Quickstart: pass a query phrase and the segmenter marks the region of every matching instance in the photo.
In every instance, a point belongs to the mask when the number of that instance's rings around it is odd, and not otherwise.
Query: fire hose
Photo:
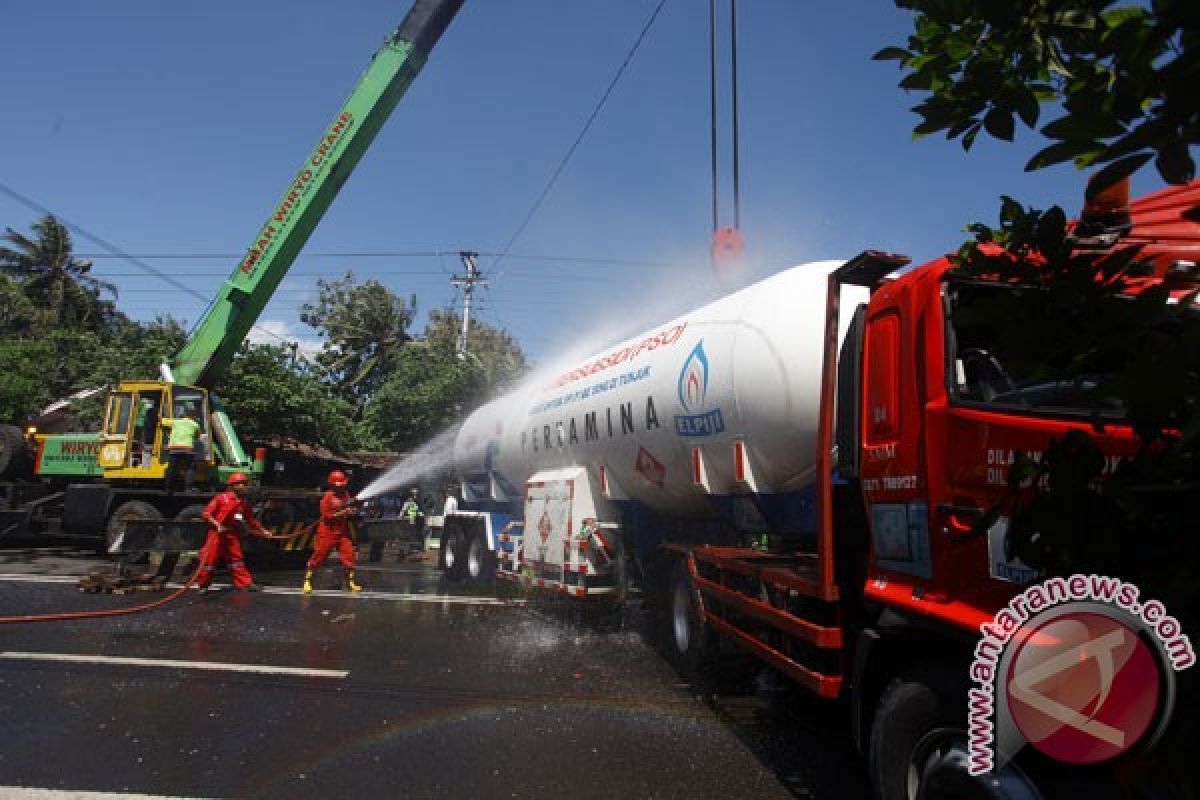
[[[63,621],[112,617],[144,612],[158,608],[182,596],[195,582],[204,565],[202,561],[183,585],[172,593],[149,603],[124,608],[93,611],[80,611],[35,615],[0,616],[0,624],[9,624],[35,622]],[[262,538],[279,541],[294,539],[312,530],[316,522],[289,534],[279,535],[265,532],[253,534]]]

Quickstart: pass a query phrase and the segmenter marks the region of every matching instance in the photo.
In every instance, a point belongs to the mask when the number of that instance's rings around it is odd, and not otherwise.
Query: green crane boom
[[[298,172],[277,206],[183,348],[170,361],[173,381],[210,388],[218,381],[300,251],[341,188],[425,62],[431,50],[461,6],[464,0],[417,0],[401,24],[378,51],[351,94]],[[233,463],[246,462],[239,444],[235,453],[225,453]]]

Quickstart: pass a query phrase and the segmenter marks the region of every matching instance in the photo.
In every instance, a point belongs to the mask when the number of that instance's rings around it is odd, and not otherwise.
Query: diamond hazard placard
[[[665,466],[643,447],[639,447],[634,469],[653,485],[662,488],[665,482]]]

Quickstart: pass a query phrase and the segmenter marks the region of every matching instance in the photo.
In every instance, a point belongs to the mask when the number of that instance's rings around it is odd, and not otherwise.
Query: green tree
[[[114,384],[122,380],[140,380],[157,379],[160,373],[159,366],[182,347],[187,335],[180,322],[169,316],[160,316],[151,322],[142,322],[121,318],[115,322],[109,335],[103,338],[96,361],[89,377],[93,385]]]
[[[0,383],[0,423],[21,423],[30,418],[51,399],[43,377],[43,367],[53,356],[53,350],[46,341],[36,339],[0,338],[0,375],[4,376]]]
[[[424,343],[410,343],[397,355],[389,380],[371,399],[365,408],[364,423],[373,446],[402,451],[413,449],[462,416],[471,406],[472,400],[480,396],[481,373],[471,362],[461,361]]]
[[[1015,116],[1031,128],[1038,123],[1041,102],[1057,101],[1064,113],[1040,131],[1055,142],[1029,160],[1027,171],[1072,159],[1080,169],[1105,164],[1088,189],[1104,188],[1153,159],[1162,178],[1180,184],[1195,176],[1190,148],[1200,140],[1200,7],[1185,0],[1159,0],[1149,6],[1116,6],[1112,0],[1026,0],[999,4],[984,0],[895,0],[898,7],[913,10],[915,31],[904,47],[886,47],[874,57],[898,60],[906,74],[899,85],[927,95],[914,109],[923,119],[913,131],[917,136],[944,130],[968,149],[981,131],[1000,139],[1012,139]],[[1170,441],[1167,458],[1154,460],[1160,470],[1168,463],[1178,478],[1200,479],[1200,399],[1196,391],[1200,365],[1188,301],[1170,305],[1166,287],[1140,293],[1137,303],[1110,303],[1148,268],[1131,248],[1107,254],[1079,252],[1062,209],[1036,210],[1005,196],[999,226],[968,225],[975,235],[953,257],[960,270],[974,276],[993,276],[1050,293],[1060,335],[1038,348],[1039,354],[1077,377],[1103,363],[1112,379],[1099,390],[1120,398],[1143,442],[1157,446]],[[1039,567],[1065,569],[1073,548],[1047,549],[1054,536],[1040,536],[1041,546],[1025,548]],[[1023,302],[998,310],[1012,336],[1046,326],[1023,325],[1019,316],[1040,313],[1038,303]],[[1145,480],[1162,480],[1162,472]]]
[[[29,336],[34,332],[40,318],[37,309],[21,289],[20,285],[5,275],[0,275],[0,336]]]
[[[304,304],[300,319],[317,330],[325,341],[317,360],[328,371],[327,375],[344,397],[360,404],[383,385],[399,352],[412,337],[408,333],[416,308],[415,295],[407,301],[374,279],[360,285],[349,270],[340,280],[318,280],[319,298],[315,304]]]
[[[221,400],[228,409],[241,438],[266,442],[289,438],[343,452],[357,448],[357,433],[352,420],[353,409],[348,403],[333,396],[327,387],[304,361],[295,359],[291,349],[283,346],[245,344],[235,358],[218,391]]]
[[[1107,164],[1098,177],[1099,185],[1109,184],[1154,159],[1159,173],[1169,183],[1184,183],[1194,178],[1195,166],[1189,148],[1200,142],[1200,111],[1196,88],[1200,83],[1200,24],[1196,4],[1188,0],[1159,0],[1147,6],[1116,6],[1113,0],[1016,0],[1007,3],[984,0],[895,0],[898,7],[915,11],[915,30],[905,47],[891,46],[877,52],[875,59],[899,61],[906,73],[899,86],[927,94],[913,110],[923,118],[913,133],[918,136],[945,130],[947,138],[959,138],[967,150],[981,131],[1002,140],[1013,140],[1016,119],[1032,129],[1039,123],[1042,103],[1059,102],[1063,114],[1040,129],[1053,143],[1033,156],[1026,168],[1032,170],[1073,159],[1079,168]]]
[[[467,359],[479,372],[479,389],[483,394],[481,400],[492,396],[513,385],[525,375],[529,366],[521,348],[514,338],[506,330],[478,321],[472,321],[467,342]],[[424,339],[430,349],[444,356],[453,357],[461,326],[461,317],[448,310],[436,310],[431,312],[425,328]]]
[[[45,311],[46,321],[51,324],[98,330],[105,325],[115,308],[111,302],[102,299],[101,295],[107,293],[116,296],[115,286],[90,274],[92,262],[74,258],[70,232],[54,215],[46,215],[32,225],[32,237],[8,228],[3,238],[13,247],[0,247],[0,269],[19,280],[27,296]]]

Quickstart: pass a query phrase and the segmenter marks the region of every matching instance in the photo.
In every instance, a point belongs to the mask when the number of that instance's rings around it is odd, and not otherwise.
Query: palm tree
[[[302,309],[301,320],[316,328],[327,340],[317,360],[335,376],[349,399],[361,401],[372,394],[382,385],[399,350],[412,338],[408,332],[416,310],[415,295],[407,301],[374,279],[358,285],[352,273],[347,273],[340,281],[318,280],[320,295],[317,305],[307,304]]]
[[[2,238],[14,247],[0,247],[0,269],[19,280],[27,296],[45,310],[47,322],[60,325],[70,324],[93,329],[98,328],[113,311],[113,303],[101,299],[102,293],[109,293],[115,298],[118,292],[113,284],[90,275],[92,262],[74,258],[69,230],[55,216],[48,214],[32,225],[32,237],[8,228]]]

